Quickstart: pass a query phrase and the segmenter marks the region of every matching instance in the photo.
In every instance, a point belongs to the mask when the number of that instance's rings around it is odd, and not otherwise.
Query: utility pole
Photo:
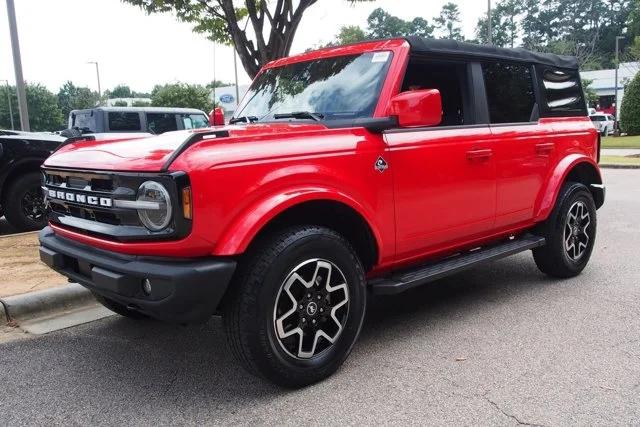
[[[618,85],[619,63],[619,40],[626,38],[622,36],[616,36],[615,43],[615,62],[616,66],[615,71],[615,107],[616,127],[616,131],[619,132],[618,125],[620,107],[619,104],[619,99],[618,94],[619,90]]]
[[[99,98],[99,102],[101,105],[101,94],[102,96],[101,90],[100,77],[99,70],[99,66],[97,61],[88,61],[87,64],[94,64],[96,69],[97,81]]]
[[[216,46],[214,41],[213,46],[213,104],[215,110],[216,104],[216,50]]]
[[[21,131],[29,132],[30,128],[27,101],[26,98],[26,93],[23,76],[17,26],[15,11],[14,0],[6,0],[7,6],[7,11],[12,48],[13,60],[15,73],[16,87],[18,98],[18,103],[21,126]]]
[[[487,14],[488,20],[487,19],[488,33],[488,38],[487,36],[488,44],[491,45],[492,43],[492,31],[491,12],[491,0],[488,0],[488,10]]]
[[[5,82],[7,91],[7,97],[8,107],[10,119],[11,126],[11,130],[15,130],[13,114],[12,108],[11,97],[11,89],[9,85],[9,81],[5,79],[6,80],[0,80]]]
[[[233,49],[234,66],[235,80],[236,104],[237,105],[239,105],[239,92],[238,79],[237,58],[235,47]]]

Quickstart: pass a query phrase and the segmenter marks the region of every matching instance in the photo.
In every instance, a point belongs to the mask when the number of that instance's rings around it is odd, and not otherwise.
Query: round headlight
[[[140,220],[145,227],[152,231],[158,231],[162,230],[168,226],[171,220],[172,212],[170,195],[162,185],[153,181],[146,181],[138,188],[137,201],[142,202],[148,202],[149,208],[142,208],[138,209],[138,215]]]

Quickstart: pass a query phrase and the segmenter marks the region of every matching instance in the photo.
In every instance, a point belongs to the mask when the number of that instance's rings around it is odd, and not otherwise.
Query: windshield
[[[605,121],[605,117],[603,116],[591,116],[591,120],[594,121]]]
[[[184,115],[182,119],[185,129],[195,129],[209,127],[208,118],[201,114],[192,114],[188,115]]]
[[[391,52],[385,51],[327,58],[296,63],[266,70],[258,76],[251,86],[233,117],[254,117],[262,121],[274,121],[278,114],[286,114],[296,112],[304,112],[315,113],[324,120],[349,119],[372,117],[391,57]]]

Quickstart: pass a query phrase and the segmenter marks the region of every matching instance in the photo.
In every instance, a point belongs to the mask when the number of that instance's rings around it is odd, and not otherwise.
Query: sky
[[[65,81],[70,80],[79,86],[88,86],[97,91],[97,82],[95,66],[86,62],[96,60],[99,64],[101,86],[103,91],[119,84],[126,84],[136,91],[149,92],[155,84],[181,82],[205,84],[215,79],[230,82],[234,80],[232,47],[211,43],[201,35],[193,33],[189,24],[180,22],[171,14],[147,15],[138,7],[115,0],[15,0],[24,79],[29,82],[42,84],[55,93]],[[369,3],[350,4],[347,0],[320,0],[305,13],[297,33],[291,54],[299,53],[332,40],[342,26],[351,25],[366,26],[366,19],[373,9],[381,7],[391,14],[408,20],[420,15],[431,23],[447,0],[379,0]],[[8,79],[11,85],[15,82],[6,8],[6,4],[3,0],[0,4],[0,80]],[[464,36],[473,38],[475,25],[479,17],[486,12],[487,3],[483,0],[453,0],[460,7]],[[251,82],[238,60],[239,83],[244,84]]]

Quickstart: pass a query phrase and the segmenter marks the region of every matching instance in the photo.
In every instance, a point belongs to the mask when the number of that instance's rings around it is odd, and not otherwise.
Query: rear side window
[[[135,112],[108,112],[108,119],[109,129],[112,131],[141,131],[140,117],[139,113]]]
[[[541,66],[539,70],[542,80],[543,109],[550,115],[555,116],[565,116],[586,115],[586,103],[580,83],[580,78],[577,71],[571,71],[545,68]]]
[[[189,115],[183,115],[182,118],[185,129],[195,129],[200,128],[209,127],[208,118],[201,114],[191,114]]]
[[[147,125],[148,129],[151,133],[158,134],[164,133],[169,131],[173,131],[177,130],[177,123],[175,114],[163,113],[147,113]]]
[[[88,112],[84,112],[74,113],[72,117],[73,122],[71,127],[76,127],[82,130],[83,129],[88,130],[92,132],[96,132],[95,119],[93,114],[93,110]]]
[[[531,67],[527,65],[497,62],[493,63],[484,63],[482,67],[484,77],[491,123],[512,123],[529,122],[537,119],[534,109],[536,105]]]

